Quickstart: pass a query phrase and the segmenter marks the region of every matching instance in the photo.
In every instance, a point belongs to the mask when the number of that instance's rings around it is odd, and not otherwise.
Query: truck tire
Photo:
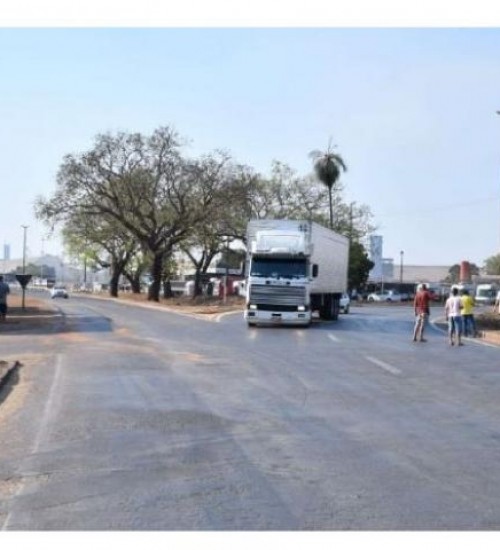
[[[320,319],[325,320],[329,320],[330,318],[331,311],[330,309],[331,307],[329,299],[329,295],[322,295],[321,304],[319,310],[319,315]]]
[[[325,320],[337,320],[339,312],[340,307],[340,303],[339,298],[332,294],[325,294],[323,297],[323,304],[320,310],[320,317]]]
[[[339,315],[340,311],[340,297],[337,295],[330,295],[331,305],[330,310],[331,320],[338,320]]]

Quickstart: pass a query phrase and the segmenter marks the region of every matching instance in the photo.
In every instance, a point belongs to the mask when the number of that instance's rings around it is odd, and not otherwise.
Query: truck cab
[[[311,321],[311,312],[307,287],[310,281],[311,269],[309,262],[309,255],[303,234],[297,232],[268,230],[257,232],[250,249],[247,291],[247,305],[245,316],[248,324],[289,324],[308,325]]]
[[[251,220],[247,229],[246,288],[246,306],[244,316],[249,326],[264,324],[309,326],[312,319],[312,311],[318,310],[322,319],[336,319],[340,310],[340,299],[347,286],[347,238],[312,222],[289,220]]]

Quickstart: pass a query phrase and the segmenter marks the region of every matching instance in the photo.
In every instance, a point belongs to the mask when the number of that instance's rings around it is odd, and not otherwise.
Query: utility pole
[[[352,246],[353,238],[353,202],[350,203],[349,222],[349,242],[350,246]]]
[[[500,110],[497,110],[496,113],[498,115],[500,115]]]
[[[404,252],[402,249],[400,252],[400,282],[401,286],[403,282],[403,262]]]
[[[42,279],[43,281],[44,269],[44,245],[45,239],[46,238],[42,237],[41,243],[41,250],[42,262],[40,268],[40,279]]]
[[[223,304],[226,304],[227,300],[228,286],[228,274],[229,268],[228,261],[229,241],[228,237],[227,239],[226,237],[226,263],[225,270],[224,285]]]

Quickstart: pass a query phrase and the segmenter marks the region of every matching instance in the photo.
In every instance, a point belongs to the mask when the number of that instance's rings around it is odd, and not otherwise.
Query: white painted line
[[[372,363],[380,367],[390,373],[394,375],[400,375],[401,371],[398,369],[380,360],[370,356],[365,356],[366,359]]]
[[[230,315],[239,314],[237,313],[241,314],[241,315],[243,319],[243,310],[237,310],[233,311],[230,311],[221,313],[216,315],[215,320],[215,322],[220,322],[222,318],[223,318]]]
[[[62,368],[62,355],[58,353],[56,360],[56,364],[55,373],[51,385],[40,423],[38,429],[37,435],[30,455],[24,458],[21,465],[21,471],[20,475],[22,479],[15,493],[11,498],[12,503],[21,493],[25,486],[25,475],[23,475],[24,465],[31,455],[38,452],[43,438],[46,434],[48,426],[50,423],[50,418],[53,411],[53,405],[54,399],[57,393],[56,390],[58,386]],[[9,511],[1,528],[2,532],[7,530],[11,521],[12,515],[12,511]]]
[[[56,388],[58,387],[62,368],[62,355],[58,353],[56,361],[55,375],[54,375],[46,403],[33,448],[32,453],[37,453],[39,449],[41,442],[47,431],[47,428],[50,422],[50,417],[53,411],[53,405],[54,399],[57,393]]]
[[[340,341],[340,339],[335,335],[330,333],[326,336],[328,336],[328,338],[334,342],[339,343]]]

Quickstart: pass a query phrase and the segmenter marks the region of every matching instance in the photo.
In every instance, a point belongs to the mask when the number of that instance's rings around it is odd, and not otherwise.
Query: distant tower
[[[373,281],[382,281],[384,277],[383,268],[383,240],[382,236],[378,235],[371,235],[370,238],[370,257],[371,261],[375,264],[370,273],[369,278]]]
[[[3,259],[8,261],[9,259],[10,261],[10,245],[8,244],[4,244],[4,250]]]

